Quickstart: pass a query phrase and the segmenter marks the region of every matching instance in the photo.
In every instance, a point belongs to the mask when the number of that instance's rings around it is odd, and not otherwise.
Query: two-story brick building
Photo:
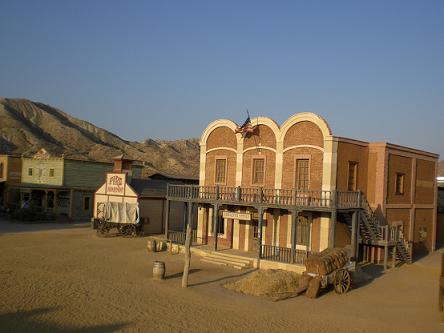
[[[301,264],[308,253],[321,251],[326,248],[351,244],[353,261],[358,256],[362,259],[374,261],[387,260],[390,255],[402,261],[410,261],[411,256],[424,251],[434,251],[436,235],[436,206],[437,189],[435,180],[437,171],[438,155],[423,151],[382,142],[367,142],[334,136],[327,122],[316,114],[303,112],[292,116],[280,126],[270,118],[261,117],[250,120],[255,130],[245,136],[235,132],[238,126],[230,120],[216,120],[205,129],[200,142],[200,187],[169,186],[169,199],[187,201],[199,204],[197,236],[201,243],[245,251],[255,251],[261,259]]]
[[[46,150],[42,149],[31,157],[21,157],[21,181],[8,187],[9,189],[20,193],[20,197],[16,198],[21,207],[27,206],[51,214],[57,219],[79,220],[88,221],[93,216],[94,194],[95,190],[103,183],[106,173],[112,170],[112,164],[110,163],[69,159],[62,156],[51,156]]]

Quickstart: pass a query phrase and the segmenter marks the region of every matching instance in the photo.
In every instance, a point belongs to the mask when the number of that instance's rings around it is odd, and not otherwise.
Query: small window
[[[296,162],[296,179],[295,183],[297,191],[298,190],[304,190],[304,191],[308,190],[309,186],[309,159],[297,159]]]
[[[225,184],[226,182],[226,170],[227,160],[225,159],[216,159],[216,164],[215,179],[215,183],[218,184]]]
[[[90,208],[90,197],[88,196],[84,196],[83,201],[83,209],[85,210],[89,210]]]
[[[264,181],[265,169],[265,159],[261,158],[256,158],[258,159],[253,159],[253,175],[252,184],[257,185],[263,185]]]
[[[28,168],[28,176],[32,176],[33,174],[33,168]]]
[[[401,173],[397,173],[396,176],[395,188],[396,194],[402,195],[404,194],[405,178],[405,174]]]
[[[356,162],[349,161],[348,170],[348,191],[357,191],[357,186],[358,168],[358,163]]]
[[[54,177],[54,170],[52,167],[49,171],[49,175],[50,177]]]

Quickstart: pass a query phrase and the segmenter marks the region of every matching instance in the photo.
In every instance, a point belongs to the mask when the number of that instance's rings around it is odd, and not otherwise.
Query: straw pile
[[[314,273],[322,275],[326,275],[336,270],[345,266],[349,260],[348,255],[348,250],[345,248],[329,248],[319,253],[310,255],[305,261],[306,271],[309,273]]]
[[[224,287],[231,290],[242,293],[257,296],[272,296],[283,293],[294,292],[298,287],[300,275],[296,273],[282,270],[259,270],[250,274],[244,278],[237,281],[225,284]]]

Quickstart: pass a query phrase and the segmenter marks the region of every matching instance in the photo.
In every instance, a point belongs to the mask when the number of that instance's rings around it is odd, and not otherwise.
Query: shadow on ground
[[[124,322],[104,325],[84,326],[73,328],[64,326],[60,326],[50,322],[39,320],[41,319],[35,318],[59,309],[52,306],[52,308],[42,308],[25,311],[23,310],[15,312],[0,313],[0,325],[2,332],[31,332],[35,333],[46,332],[56,333],[60,332],[73,333],[87,332],[96,333],[105,333],[118,331],[132,324],[130,322]]]
[[[243,271],[238,274],[232,274],[228,275],[215,279],[206,281],[202,281],[197,283],[189,284],[190,287],[198,286],[203,285],[209,284],[222,281],[227,282],[232,279],[237,279],[253,272],[259,269],[256,268],[245,271]]]

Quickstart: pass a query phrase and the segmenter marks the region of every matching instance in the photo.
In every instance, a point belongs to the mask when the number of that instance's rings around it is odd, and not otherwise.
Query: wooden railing
[[[168,240],[175,244],[185,245],[186,233],[181,231],[180,231],[168,230]],[[192,236],[191,234],[192,240],[191,238],[192,243],[196,243],[197,241],[197,230],[192,230]]]
[[[291,248],[281,247],[269,245],[262,245],[262,252],[261,259],[285,263],[304,264],[309,252],[304,250],[295,249],[294,257],[292,259]]]
[[[361,208],[361,193],[349,191],[325,191],[321,190],[315,191],[304,191],[292,189],[272,189],[252,187],[205,186],[189,185],[169,185],[167,189],[167,196],[169,199],[190,200],[217,201],[229,203],[235,203],[258,204],[282,206],[296,206],[310,208],[331,208],[346,209]]]

